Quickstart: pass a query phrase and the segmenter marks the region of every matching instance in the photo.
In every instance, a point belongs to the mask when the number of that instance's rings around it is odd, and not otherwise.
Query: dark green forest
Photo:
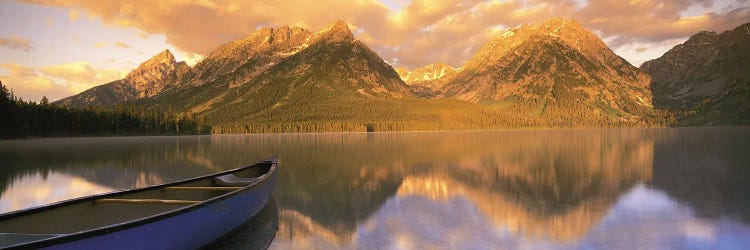
[[[68,137],[73,136],[141,135],[170,135],[193,134],[205,134],[211,132],[211,127],[205,123],[191,115],[180,114],[173,112],[159,112],[121,105],[112,109],[98,108],[91,108],[77,109],[57,106],[49,103],[46,97],[39,102],[24,101],[16,96],[0,82],[0,138]]]

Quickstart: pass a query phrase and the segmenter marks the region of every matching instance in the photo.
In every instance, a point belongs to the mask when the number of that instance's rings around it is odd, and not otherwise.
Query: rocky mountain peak
[[[625,60],[616,55],[597,35],[587,30],[577,22],[575,20],[562,18],[555,18],[537,25],[530,25],[526,24],[517,28],[509,29],[497,36],[477,52],[477,54],[466,64],[472,68],[476,67],[480,68],[484,65],[492,63],[502,59],[506,55],[516,53],[516,48],[524,44],[532,43],[540,45],[552,41],[558,42],[600,62],[605,64],[622,65],[629,64]]]
[[[550,31],[555,33],[576,32],[584,30],[582,26],[577,22],[573,19],[568,19],[560,17],[556,17],[540,24],[538,27],[543,30]]]
[[[402,68],[396,69],[400,76],[403,81],[410,85],[418,82],[425,81],[430,81],[454,74],[458,69],[454,68],[449,65],[442,63],[436,63],[434,64],[429,64],[423,67],[414,69],[410,71],[406,68]]]
[[[143,71],[147,71],[154,68],[160,67],[163,65],[168,67],[176,64],[177,63],[172,53],[167,49],[166,49],[161,52],[155,55],[146,61],[142,63],[133,71],[128,75],[136,74]]]
[[[156,96],[166,88],[179,83],[192,75],[192,69],[184,62],[176,62],[173,54],[168,50],[163,50],[138,66],[123,79],[115,81],[89,89],[81,93],[60,100],[56,102],[61,105],[77,107],[96,106],[113,106],[119,103],[136,99]]]
[[[307,36],[310,32],[300,27],[295,27],[283,26],[281,27],[266,27],[261,29],[252,35],[263,38],[259,45],[271,45],[275,44],[284,43],[293,38],[303,36]]]
[[[651,111],[651,96],[647,87],[649,83],[648,76],[644,74],[611,51],[596,35],[586,30],[579,24],[572,20],[558,18],[536,25],[526,25],[504,32],[488,43],[454,75],[445,77],[446,82],[439,88],[440,96],[481,103],[495,103],[512,102],[541,114],[558,114],[569,113],[573,110],[589,109],[591,117],[607,114],[623,121],[631,121]]]
[[[706,37],[717,37],[718,35],[716,32],[712,31],[701,31],[691,36],[690,39],[698,39]]]
[[[545,35],[559,39],[570,47],[574,48],[580,52],[596,58],[603,62],[609,60],[615,60],[618,58],[601,39],[595,34],[586,29],[576,21],[572,19],[566,19],[558,17],[545,22],[539,25],[537,32],[538,34]]]
[[[716,32],[710,31],[702,31],[700,32],[695,34],[690,37],[683,45],[688,46],[698,46],[712,43],[716,41],[719,37],[719,36]]]
[[[150,97],[159,93],[168,85],[173,84],[182,79],[183,76],[189,73],[190,69],[184,62],[177,63],[171,51],[166,49],[142,63],[134,70],[129,73],[122,81],[131,86],[137,94],[137,98]]]
[[[352,42],[355,40],[353,34],[349,28],[347,23],[341,20],[338,20],[331,25],[317,34],[318,35],[316,41],[339,42]]]
[[[246,79],[252,78],[283,59],[292,55],[300,51],[308,46],[308,41],[312,33],[305,29],[298,27],[281,26],[283,27],[268,27],[257,30],[243,38],[222,45],[211,53],[194,67],[195,76],[191,82],[191,85],[201,85],[229,74],[236,73],[244,74],[241,81],[235,84],[241,84]]]

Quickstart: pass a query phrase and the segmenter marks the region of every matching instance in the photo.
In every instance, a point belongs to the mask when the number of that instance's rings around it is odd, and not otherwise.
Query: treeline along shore
[[[104,136],[123,135],[169,135],[206,134],[211,131],[211,127],[192,116],[167,112],[158,112],[154,110],[146,110],[122,105],[111,108],[94,107],[82,108],[63,107],[49,103],[46,97],[39,102],[25,101],[17,97],[0,82],[0,138],[5,139],[42,137]]]

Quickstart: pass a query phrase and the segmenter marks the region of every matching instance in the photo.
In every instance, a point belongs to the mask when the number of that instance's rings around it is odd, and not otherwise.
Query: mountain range
[[[640,68],[652,77],[651,88],[654,94],[654,104],[656,108],[678,111],[681,118],[680,125],[723,125],[750,124],[750,65],[750,22],[733,29],[720,33],[704,31],[691,36],[685,43],[676,46],[657,59],[645,62]]]
[[[525,25],[508,30],[491,40],[459,69],[440,62],[412,70],[392,67],[365,44],[355,39],[347,24],[339,21],[316,33],[299,27],[262,28],[244,38],[222,45],[193,67],[177,61],[167,49],[142,64],[123,79],[101,85],[55,103],[71,107],[128,105],[200,116],[215,127],[214,132],[291,132],[389,130],[478,129],[522,127],[662,126],[671,124],[670,115],[679,116],[681,123],[695,125],[748,123],[748,55],[747,50],[750,39],[747,24],[721,34],[701,32],[657,59],[647,62],[639,69],[617,55],[598,37],[573,20],[556,18],[537,25]]]

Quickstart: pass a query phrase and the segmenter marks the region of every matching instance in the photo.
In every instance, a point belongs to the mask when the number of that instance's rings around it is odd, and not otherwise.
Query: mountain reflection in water
[[[31,189],[61,190],[48,201],[106,191],[157,184],[237,167],[275,155],[279,155],[280,171],[274,196],[278,219],[278,230],[271,248],[455,248],[470,249],[515,247],[534,248],[746,248],[750,246],[750,192],[750,155],[744,152],[750,147],[750,128],[685,128],[672,129],[517,130],[513,131],[239,135],[63,139],[0,141],[0,159],[4,160],[0,174],[0,208],[4,211],[42,204],[46,196],[30,202]],[[63,180],[86,181],[91,188],[86,192],[73,192]]]

